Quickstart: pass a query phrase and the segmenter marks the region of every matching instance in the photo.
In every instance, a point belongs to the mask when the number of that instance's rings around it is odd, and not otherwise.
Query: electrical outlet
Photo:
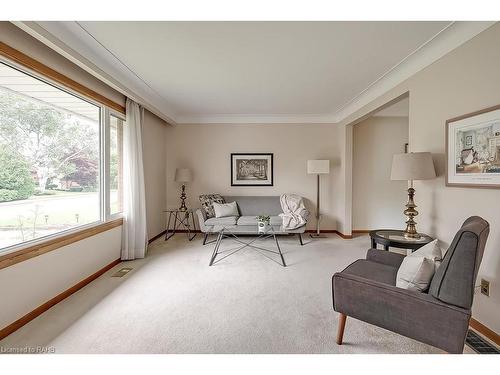
[[[481,283],[480,287],[481,293],[489,297],[490,282],[484,279],[481,279]]]

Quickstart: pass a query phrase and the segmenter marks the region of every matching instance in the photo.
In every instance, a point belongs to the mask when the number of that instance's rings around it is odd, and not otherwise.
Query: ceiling
[[[389,86],[379,87],[384,80],[393,86],[491,25],[483,22],[338,22],[130,22],[65,22],[15,23],[82,66],[94,65],[100,73],[95,74],[124,92],[128,89],[138,95],[138,101],[151,106],[154,113],[167,116],[175,123],[254,122],[337,122],[354,111],[353,102],[361,106],[359,98],[375,88],[387,91]],[[402,74],[404,64],[410,67]]]
[[[116,56],[169,103],[183,122],[195,122],[211,116],[232,115],[323,115],[332,114],[398,63],[447,26],[448,22],[80,22],[81,26]]]

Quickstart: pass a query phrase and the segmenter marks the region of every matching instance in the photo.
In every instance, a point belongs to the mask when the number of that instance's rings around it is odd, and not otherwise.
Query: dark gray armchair
[[[439,348],[451,353],[462,353],[469,322],[474,293],[474,287],[489,231],[489,223],[476,215],[466,220],[456,235],[434,276],[427,292],[412,291],[395,287],[398,268],[404,259],[403,255],[375,249],[368,250],[366,259],[357,260],[341,272],[333,275],[332,282],[333,302],[334,310],[340,313],[337,342],[341,346],[347,315]]]

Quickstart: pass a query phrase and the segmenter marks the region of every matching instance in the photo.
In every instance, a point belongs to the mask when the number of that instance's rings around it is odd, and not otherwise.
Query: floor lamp
[[[316,212],[316,233],[311,235],[311,237],[316,238],[322,238],[326,236],[321,235],[320,230],[320,221],[321,217],[320,212],[320,174],[330,174],[330,165],[329,160],[307,160],[307,174],[317,174],[317,189]]]

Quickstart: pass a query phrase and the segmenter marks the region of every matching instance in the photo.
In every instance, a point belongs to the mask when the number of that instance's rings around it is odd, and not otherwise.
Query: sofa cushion
[[[343,270],[342,273],[350,274],[362,277],[366,279],[390,285],[395,286],[396,282],[396,277],[398,269],[394,267],[387,265],[362,259],[356,261]]]
[[[218,225],[236,225],[238,217],[234,216],[231,217],[211,218],[210,218],[205,221],[205,225],[213,226]]]
[[[257,225],[257,223],[256,216],[240,216],[237,221],[237,225]],[[282,221],[281,217],[277,216],[270,216],[270,224],[273,225],[282,225]]]
[[[201,195],[199,196],[199,200],[201,204],[202,210],[204,210],[207,218],[211,218],[215,217],[215,214],[214,210],[213,205],[214,202],[221,203],[225,203],[225,201],[223,197],[219,194],[204,194],[206,195]]]

